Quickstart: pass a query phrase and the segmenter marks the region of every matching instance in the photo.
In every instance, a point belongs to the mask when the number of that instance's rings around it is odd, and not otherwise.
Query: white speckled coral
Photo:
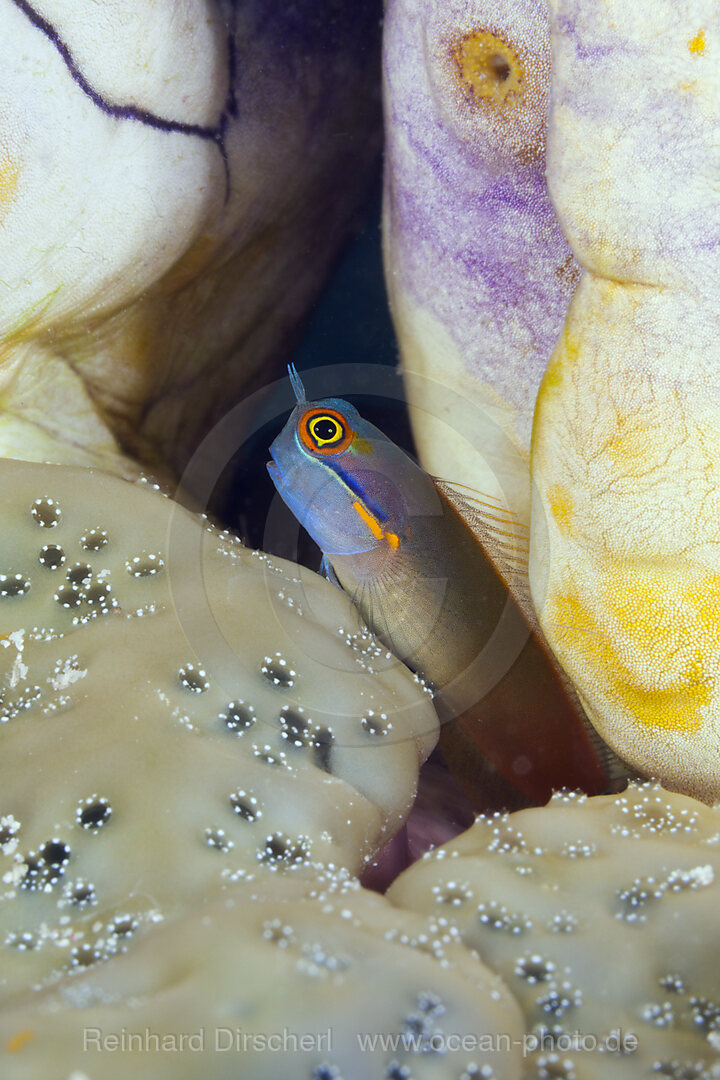
[[[3,1080],[52,1079],[124,1080],[133,1069],[154,1080],[234,1080],[239,1076],[261,1080],[410,1080],[519,1080],[522,1027],[521,1012],[501,981],[464,948],[442,912],[429,918],[397,909],[341,873],[272,872],[261,867],[201,914],[153,930],[123,956],[47,989],[32,1001],[18,1001],[0,1017],[0,1044],[15,1049],[1,1056]],[[363,1049],[359,1041],[365,1035],[379,1040]],[[485,1048],[469,1045],[483,1036]],[[165,1050],[155,1045],[165,1035]]]
[[[720,800],[720,676],[718,524],[720,520],[720,419],[717,382],[720,330],[717,308],[720,201],[717,183],[720,106],[718,4],[702,0],[631,5],[617,0],[555,0],[553,7],[553,91],[547,175],[562,224],[585,270],[539,395],[534,429],[531,587],[545,635],[581,694],[593,724],[616,751],[643,773],[707,801]]]
[[[528,1030],[525,1076],[534,1080],[590,1080],[657,1075],[669,1080],[711,1080],[720,1074],[720,1023],[718,913],[720,906],[720,811],[652,785],[632,785],[623,795],[590,798],[557,795],[547,808],[525,810],[508,817],[480,818],[469,831],[406,871],[390,889],[390,899],[411,909],[451,917],[466,944],[503,977],[523,1007]]]
[[[369,639],[347,597],[309,571],[251,552],[147,487],[86,470],[0,461],[0,516],[3,521],[0,662],[2,666],[0,786],[3,849],[1,994],[104,958],[118,946],[118,938],[108,944],[107,926],[116,918],[141,923],[178,914],[216,894],[234,874],[260,864],[293,865],[313,859],[357,871],[399,825],[413,800],[419,765],[437,738],[437,720],[428,698],[410,673]]]

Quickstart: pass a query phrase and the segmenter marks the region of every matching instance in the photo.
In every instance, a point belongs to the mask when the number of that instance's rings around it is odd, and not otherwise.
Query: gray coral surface
[[[519,1009],[499,978],[469,954],[445,920],[398,911],[382,898],[339,873],[293,874],[260,870],[214,903],[149,933],[124,955],[12,1004],[0,1019],[0,1040],[17,1051],[6,1054],[1,1073],[6,1080],[80,1080],[123,1080],[133,1068],[152,1080],[184,1078],[301,1078],[305,1080],[418,1080],[487,1078],[514,1080],[518,1077],[522,1027]],[[452,1042],[461,1033],[467,1049]],[[488,1046],[478,1047],[481,1032]]]
[[[96,472],[0,461],[0,678],[0,1076],[5,1080],[110,1080],[136,1069],[145,1077],[305,1077],[309,1079],[517,1077],[522,1027],[518,1007],[499,979],[465,949],[445,919],[402,912],[361,887],[354,876],[401,824],[413,800],[419,765],[437,738],[437,720],[424,687],[368,634],[346,596],[312,573],[245,548],[150,488]],[[363,1036],[386,1038],[375,1046],[359,1043]]]
[[[527,1028],[524,1076],[532,1080],[598,1080],[655,1076],[667,1080],[712,1080],[720,1075],[720,807],[710,807],[652,784],[633,784],[622,795],[593,797],[558,794],[547,807],[478,819],[472,828],[403,873],[388,892],[393,902],[423,913],[448,917],[467,945],[504,979],[524,1010]]]

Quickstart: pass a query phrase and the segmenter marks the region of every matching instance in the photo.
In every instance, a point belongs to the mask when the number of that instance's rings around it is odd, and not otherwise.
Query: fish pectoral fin
[[[323,555],[320,566],[320,574],[326,578],[329,582],[342,591],[342,586],[326,554]]]
[[[393,558],[392,570],[360,584],[351,595],[365,622],[396,656],[414,670],[424,670],[427,648],[442,613],[448,583],[446,578],[432,578],[418,571],[416,563],[400,551]]]

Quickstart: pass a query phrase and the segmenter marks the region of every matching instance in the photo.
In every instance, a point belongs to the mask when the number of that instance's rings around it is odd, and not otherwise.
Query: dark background
[[[383,276],[381,244],[381,204],[379,178],[368,211],[343,253],[329,282],[309,318],[298,346],[290,358],[301,376],[304,370],[324,365],[356,363],[381,365],[394,369],[398,363],[398,350],[389,311]],[[281,408],[289,390],[289,384],[269,389],[268,414],[280,413],[279,418],[263,425],[247,439],[233,465],[232,494],[226,514],[227,523],[250,547],[259,548],[317,569],[321,558],[317,547],[302,530],[300,535],[289,510],[278,511],[287,514],[287,529],[274,527],[268,536],[265,527],[269,506],[277,494],[266,470],[268,447],[284,425],[289,413]],[[375,393],[346,395],[363,416],[406,449],[412,451],[413,444],[406,410],[402,402],[381,398]]]

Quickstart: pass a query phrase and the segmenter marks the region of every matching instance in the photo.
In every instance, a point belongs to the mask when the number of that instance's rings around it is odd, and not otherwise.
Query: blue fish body
[[[481,809],[491,805],[518,806],[517,791],[529,802],[543,802],[559,786],[581,787],[592,795],[608,789],[608,761],[537,628],[520,609],[481,543],[431,476],[346,401],[335,397],[308,402],[298,375],[290,369],[297,402],[283,430],[270,447],[269,473],[281,497],[320,547],[344,590],[351,596],[369,627],[434,689],[436,705],[444,726],[441,744]]]

